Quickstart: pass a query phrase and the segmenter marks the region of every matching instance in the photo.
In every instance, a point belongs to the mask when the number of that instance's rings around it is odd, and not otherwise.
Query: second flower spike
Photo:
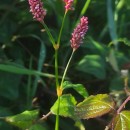
[[[73,34],[72,32],[72,37],[70,41],[71,43],[71,47],[74,49],[72,50],[76,50],[83,42],[83,39],[88,29],[88,18],[83,16],[80,20],[80,22],[74,30]]]

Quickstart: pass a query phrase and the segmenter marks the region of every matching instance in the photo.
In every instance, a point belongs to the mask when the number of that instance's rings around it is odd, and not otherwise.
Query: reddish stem
[[[127,98],[122,104],[117,111],[117,114],[119,114],[125,106],[130,99],[130,96],[128,97]]]

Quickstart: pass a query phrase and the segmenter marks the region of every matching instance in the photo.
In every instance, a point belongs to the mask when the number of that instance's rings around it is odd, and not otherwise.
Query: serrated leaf
[[[66,80],[63,84],[63,91],[65,89],[72,88],[85,98],[89,96],[89,95],[85,88],[82,84],[72,84],[71,82],[67,81]]]
[[[104,94],[99,94],[95,96],[93,96],[93,95],[87,98],[82,102],[77,105],[75,109],[75,113],[77,118],[84,119],[94,118],[105,114],[109,112],[110,110],[114,109],[113,106],[114,108],[114,103],[110,97],[108,96],[110,95]]]
[[[74,116],[74,109],[77,102],[76,101],[74,97],[70,94],[64,94],[66,95],[62,95],[60,98],[60,104],[59,111],[59,115],[66,117],[70,117],[73,118]],[[56,115],[57,114],[58,104],[58,99],[51,108],[51,112]]]
[[[35,110],[31,111],[25,111],[22,113],[18,114],[14,116],[12,116],[6,117],[6,121],[9,123],[22,129],[26,129],[33,125],[33,124],[36,120],[38,117],[38,112],[39,114],[38,110]]]
[[[113,130],[130,130],[130,111],[123,111],[117,115],[114,119],[113,121],[113,125],[111,126],[113,126]]]
[[[91,74],[100,79],[104,79],[106,75],[105,66],[105,59],[101,58],[101,56],[97,55],[87,55],[82,58],[84,59],[81,59],[81,60],[78,64],[76,68],[77,70],[87,73]]]

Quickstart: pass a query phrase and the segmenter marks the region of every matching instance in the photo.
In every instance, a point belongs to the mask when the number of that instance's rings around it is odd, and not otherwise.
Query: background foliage
[[[51,46],[50,42],[41,24],[33,20],[29,10],[28,2],[24,0],[5,0],[0,2],[0,117],[15,115],[24,111],[38,108],[40,111],[38,115],[40,117],[48,112],[56,99],[54,72],[54,51]],[[67,77],[72,83],[82,83],[86,88],[89,94],[95,95],[101,93],[107,93],[114,97],[115,101],[118,101],[116,105],[120,107],[120,103],[126,98],[124,91],[124,85],[123,80],[120,74],[121,69],[130,69],[130,52],[129,48],[130,42],[130,13],[129,15],[130,7],[130,0],[92,0],[85,14],[89,19],[89,30],[84,40],[84,44],[78,49],[76,54],[75,54],[68,72]],[[79,1],[75,0],[75,11],[70,12],[66,19],[61,43],[62,45],[59,54],[59,69],[60,75],[62,75],[71,51],[70,42],[71,33],[79,17],[86,0]],[[63,18],[64,8],[62,0],[45,0],[44,5],[47,10],[47,14],[45,21],[51,30],[52,33],[57,39],[60,26]],[[90,130],[98,129],[99,130],[103,130],[107,123],[110,116],[109,115],[88,120],[83,120],[83,124]],[[32,126],[30,130],[44,129],[49,130],[54,128],[55,116],[50,116],[46,121],[42,123],[43,127],[39,126]],[[62,117],[60,123],[60,130],[75,130],[78,129],[74,126],[75,122],[67,118]],[[4,121],[0,121],[0,129],[9,130],[18,130],[18,128],[9,124]],[[66,93],[72,93],[78,101],[82,101],[82,97],[72,90],[66,90]],[[125,109],[130,109],[129,103]],[[98,126],[94,125],[98,123]]]

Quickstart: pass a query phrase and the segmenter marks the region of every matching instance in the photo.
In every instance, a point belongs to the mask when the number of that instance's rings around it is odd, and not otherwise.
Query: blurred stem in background
[[[85,15],[86,12],[90,4],[91,0],[87,0],[85,4],[84,5],[84,6],[81,11],[79,16],[76,22],[76,26],[77,24],[78,23],[80,18]]]
[[[117,30],[118,32],[117,28],[117,26],[119,11],[121,10],[125,3],[125,0],[121,0],[117,1],[117,0],[115,2],[115,11],[113,11],[112,6],[112,0],[107,0],[107,11],[108,23],[109,31],[111,39],[114,43],[116,51],[117,49],[118,51],[118,42],[117,41],[118,37]]]
[[[81,11],[80,16],[81,17],[85,14],[88,8],[91,1],[92,0],[87,0],[84,6]]]
[[[29,75],[28,77],[27,90],[27,109],[31,107],[31,88],[32,78],[31,77],[33,76]],[[33,56],[30,57],[29,69],[32,69]]]

